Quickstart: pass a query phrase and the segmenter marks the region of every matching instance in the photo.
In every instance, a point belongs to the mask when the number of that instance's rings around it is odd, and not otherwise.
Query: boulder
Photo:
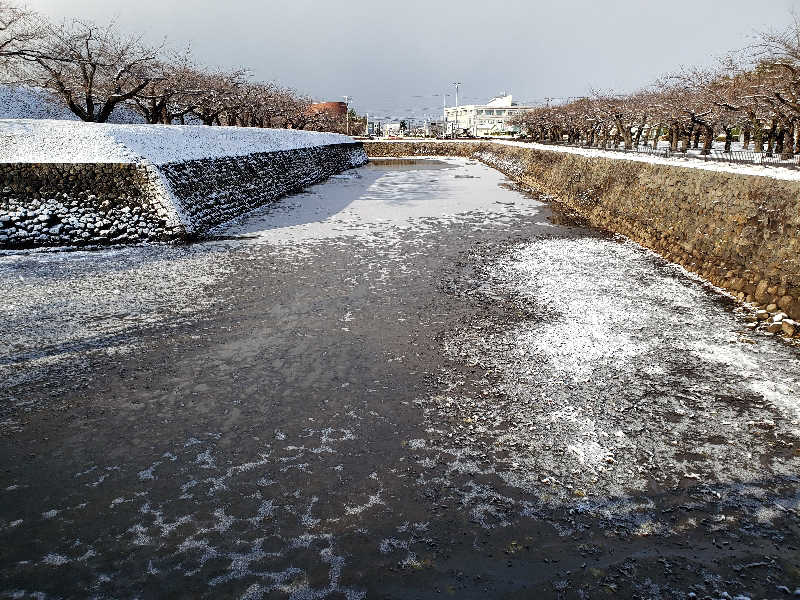
[[[758,301],[765,299],[768,286],[769,288],[769,282],[766,280],[761,280],[756,289],[754,293],[754,298]]]
[[[780,323],[782,331],[787,335],[790,336],[794,336],[798,329],[798,324],[796,321],[789,319],[785,319]]]

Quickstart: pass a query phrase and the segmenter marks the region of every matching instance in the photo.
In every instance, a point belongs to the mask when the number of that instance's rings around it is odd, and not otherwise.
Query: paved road
[[[219,231],[217,239],[185,247],[154,246],[93,252],[16,254],[0,257],[3,302],[0,323],[0,598],[593,598],[780,597],[800,586],[798,539],[800,414],[797,348],[749,329],[729,299],[635,245],[583,228],[578,220],[511,186],[496,172],[465,160],[382,162],[343,174]]]

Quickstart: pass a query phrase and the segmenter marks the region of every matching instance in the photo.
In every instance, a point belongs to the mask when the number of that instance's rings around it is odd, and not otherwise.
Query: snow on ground
[[[388,143],[474,143],[483,141],[496,144],[555,152],[561,152],[590,157],[598,157],[666,165],[687,167],[719,172],[770,177],[783,180],[800,180],[800,170],[773,166],[764,166],[757,164],[742,164],[725,162],[709,161],[691,157],[694,153],[690,151],[686,158],[675,156],[667,157],[644,154],[629,153],[591,148],[570,147],[508,140],[483,140],[477,139],[459,140],[407,139],[405,140],[389,140]]]
[[[157,165],[181,161],[209,158],[241,156],[259,152],[267,152],[352,142],[352,138],[338,134],[282,129],[165,125],[136,125],[104,124],[44,119],[0,120],[0,162],[79,163],[131,163],[146,162]]]
[[[773,443],[796,438],[800,426],[799,379],[794,367],[797,350],[767,334],[748,332],[729,304],[712,288],[700,285],[679,267],[666,262],[631,242],[589,236],[573,238],[547,237],[520,244],[486,265],[489,282],[478,291],[489,301],[513,299],[514,304],[525,308],[530,316],[504,331],[489,320],[454,334],[447,344],[447,355],[501,375],[495,389],[499,397],[475,398],[458,392],[460,373],[455,372],[453,392],[435,401],[436,411],[452,416],[453,407],[460,407],[459,420],[477,425],[457,433],[474,438],[475,453],[490,452],[479,436],[489,434],[493,444],[506,449],[512,468],[500,475],[513,485],[536,491],[543,502],[572,502],[588,510],[603,512],[622,498],[656,489],[671,489],[691,480],[732,487],[764,478],[789,476],[796,472],[796,457],[774,453]]]
[[[73,113],[51,92],[43,88],[20,85],[14,86],[0,84],[0,119],[50,119],[78,121],[78,117]],[[117,105],[108,122],[113,123],[144,123],[144,119],[137,113],[126,106]]]
[[[690,153],[686,158],[673,156],[667,157],[645,154],[627,153],[591,148],[582,148],[546,145],[542,144],[504,141],[499,143],[574,154],[590,157],[599,157],[674,166],[679,165],[703,170],[770,177],[785,180],[800,180],[800,170],[773,166],[764,166],[757,164],[743,164],[713,161],[706,161],[700,158],[693,158]]]

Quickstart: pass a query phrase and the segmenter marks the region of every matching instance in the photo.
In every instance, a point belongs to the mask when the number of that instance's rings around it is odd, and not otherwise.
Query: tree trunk
[[[670,152],[678,152],[678,144],[679,138],[678,127],[677,123],[673,123],[670,127],[670,132],[671,136],[670,143]]]
[[[783,134],[781,158],[785,160],[793,158],[794,154],[794,122],[789,120]]]
[[[679,133],[680,143],[679,148],[679,152],[686,153],[688,149],[690,141],[689,135],[686,129],[681,126]]]
[[[796,137],[795,146],[795,154],[796,154],[800,153],[800,132],[796,126],[795,129],[795,139]]]
[[[641,127],[637,134],[637,138],[636,142],[638,146],[642,138],[644,140],[642,144],[644,147],[648,147],[648,142],[650,134],[652,130],[652,126],[648,124],[646,128],[642,129]]]
[[[697,126],[695,129],[694,133],[693,148],[696,149],[699,147],[699,143],[700,139],[702,133],[704,133],[701,126]],[[705,148],[705,139],[704,141],[704,150]]]
[[[733,143],[732,127],[728,126],[724,128],[725,134],[725,143],[724,152],[729,153],[732,151],[732,141]]]
[[[628,150],[632,149],[633,143],[631,132],[631,127],[622,123],[621,120],[617,119],[616,122],[617,138],[617,142],[614,147],[618,146],[620,135],[621,134],[625,149]]]
[[[704,143],[702,148],[701,155],[709,155],[713,144],[714,134],[713,127],[707,125],[703,127],[705,129],[703,139]],[[698,134],[700,129],[698,126]]]
[[[766,152],[768,156],[771,156],[774,150],[777,126],[777,120],[773,119],[769,130],[767,134],[767,147]]]
[[[749,124],[744,126],[743,135],[743,149],[748,151],[750,145],[751,137],[751,129]]]
[[[662,126],[660,123],[655,125],[655,130],[653,138],[653,148],[655,151],[658,147],[659,140],[661,136],[661,130]]]
[[[149,100],[149,108],[146,112],[145,119],[148,124],[152,124],[157,123],[158,113],[157,115],[156,101],[154,97]]]
[[[764,150],[763,139],[763,131],[764,133],[763,124],[758,120],[753,120],[754,136],[754,152],[761,154]]]

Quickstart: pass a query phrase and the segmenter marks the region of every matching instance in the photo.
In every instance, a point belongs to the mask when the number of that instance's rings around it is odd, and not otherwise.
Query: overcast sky
[[[631,91],[650,84],[655,77],[684,65],[712,63],[714,57],[748,44],[755,31],[788,25],[793,10],[800,9],[800,0],[448,0],[408,0],[393,2],[378,0],[190,0],[26,0],[29,6],[56,20],[80,16],[102,23],[115,19],[123,30],[144,32],[152,41],[166,37],[175,47],[190,45],[198,61],[221,67],[247,66],[259,80],[275,80],[321,100],[339,100],[347,93],[360,113],[399,118],[441,113],[442,98],[433,94],[449,93],[448,104],[454,104],[454,81],[462,81],[461,104],[481,102],[504,91],[511,91],[518,102],[585,94],[590,88]]]

